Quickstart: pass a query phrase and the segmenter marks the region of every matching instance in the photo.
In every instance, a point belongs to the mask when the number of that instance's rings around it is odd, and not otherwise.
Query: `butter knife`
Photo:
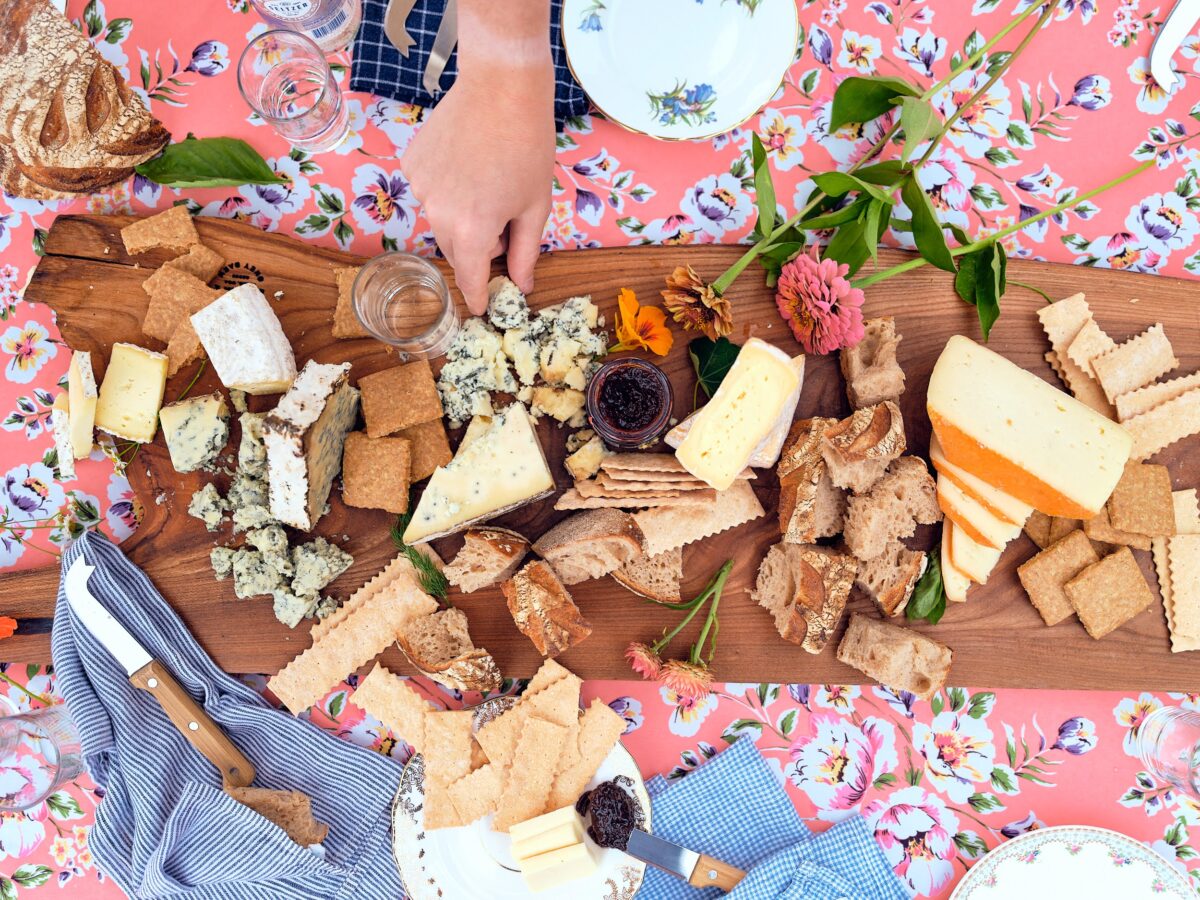
[[[1185,79],[1172,69],[1171,61],[1173,56],[1190,34],[1200,18],[1200,0],[1178,0],[1156,36],[1149,56],[1151,76],[1166,92],[1171,90]]]
[[[417,0],[389,0],[384,17],[384,32],[388,39],[403,57],[407,58],[414,42],[406,27],[407,21]]]
[[[747,876],[744,871],[708,856],[685,848],[639,829],[634,829],[630,835],[625,853],[681,879],[696,888],[715,887],[728,894]]]
[[[446,0],[445,7],[423,76],[422,83],[425,90],[432,95],[441,94],[441,78],[457,43],[457,0]]]

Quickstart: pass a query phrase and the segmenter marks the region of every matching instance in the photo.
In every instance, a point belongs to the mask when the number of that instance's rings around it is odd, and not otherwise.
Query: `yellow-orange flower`
[[[666,315],[662,309],[640,305],[633,290],[625,288],[620,291],[618,298],[618,313],[616,327],[617,344],[610,348],[610,352],[640,349],[646,349],[660,356],[667,356],[673,344],[673,335],[666,324]]]

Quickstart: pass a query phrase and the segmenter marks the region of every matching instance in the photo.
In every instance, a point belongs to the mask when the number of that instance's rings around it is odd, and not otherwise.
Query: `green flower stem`
[[[713,650],[709,654],[709,659],[715,651],[717,613],[722,594],[724,583],[732,567],[732,560],[729,560],[719,573],[708,615],[699,637],[693,646],[689,657],[692,664],[699,664],[703,655],[703,649],[708,641],[710,630],[713,634]]]
[[[733,567],[733,560],[728,560],[709,582],[702,592],[689,604],[667,605],[673,607],[686,606],[690,607],[690,611],[673,630],[667,633],[651,646],[651,651],[658,654],[664,648],[681,632],[687,627],[708,599],[715,594],[719,598],[725,582]],[[705,627],[705,636],[712,617],[711,613]]]

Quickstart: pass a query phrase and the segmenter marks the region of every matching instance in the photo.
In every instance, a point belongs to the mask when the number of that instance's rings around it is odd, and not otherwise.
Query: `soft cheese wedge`
[[[736,360],[713,397],[695,416],[689,431],[678,447],[676,455],[682,465],[692,474],[718,490],[726,490],[747,466],[759,445],[775,428],[781,412],[801,383],[802,361],[798,367],[786,353],[757,338],[751,338],[742,347]]]
[[[931,440],[930,449],[931,460],[939,475],[958,486],[962,491],[982,505],[996,517],[1013,524],[1023,525],[1033,511],[1032,506],[995,488],[972,474],[948,461],[934,435]]]
[[[941,572],[944,591],[947,599],[953,602],[965,602],[972,581],[954,566],[951,556],[951,541],[950,524],[948,523],[944,531],[940,550],[941,562]]]
[[[189,318],[222,383],[227,387],[255,395],[283,393],[292,385],[297,373],[293,351],[278,319],[262,292],[255,285],[243,284],[225,293]]]
[[[946,460],[1048,515],[1090,520],[1103,507],[1122,474],[1132,448],[1132,437],[1120,426],[999,355],[958,334],[950,338],[932,373],[927,396],[928,413]]]
[[[434,471],[402,538],[410,545],[454,533],[476,522],[497,516],[547,495],[554,489],[554,482],[535,430],[523,405],[514,403],[495,414],[490,425],[465,447],[461,447],[451,463]]]
[[[98,396],[95,418],[95,426],[119,438],[140,443],[148,443],[154,439],[167,376],[168,356],[131,344],[118,342],[113,344],[109,364]]]
[[[1020,533],[1022,526],[998,518],[943,475],[938,475],[937,487],[939,506],[948,518],[974,540],[988,547],[1001,550]]]
[[[74,463],[75,459],[72,447],[72,442],[68,394],[60,394],[55,397],[49,417],[50,429],[54,438],[58,461],[59,477],[61,481],[73,480],[76,476]]]
[[[973,540],[951,521],[945,524],[943,532],[949,534],[951,560],[953,567],[973,582],[980,584],[985,584],[1000,558],[1003,550],[987,547]]]
[[[91,453],[94,443],[94,430],[98,392],[94,376],[90,352],[74,350],[68,371],[68,400],[72,449],[76,460],[87,458]]]

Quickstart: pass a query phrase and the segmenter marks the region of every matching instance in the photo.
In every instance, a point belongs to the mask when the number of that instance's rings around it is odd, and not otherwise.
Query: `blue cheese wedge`
[[[340,469],[346,433],[353,427],[357,416],[359,393],[349,382],[350,364],[322,364],[309,360],[294,383],[263,423],[263,435],[266,448],[271,515],[279,522],[304,531],[311,530],[323,514],[333,481]]]
[[[523,327],[529,321],[529,310],[525,296],[513,281],[503,276],[498,276],[490,280],[488,287],[489,299],[487,311],[488,322],[501,331]]]
[[[262,292],[255,285],[243,284],[229,291],[189,318],[222,383],[227,387],[256,395],[280,393],[289,389],[296,377],[296,366],[293,351],[278,319]]]
[[[132,344],[117,342],[112,345],[109,364],[99,391],[95,413],[95,426],[119,438],[140,443],[148,443],[154,439],[167,375],[168,356]]]
[[[269,595],[287,588],[287,580],[266,560],[261,552],[243,548],[235,551],[232,560],[232,571],[235,595],[240,599],[247,599],[254,596]]]
[[[158,413],[174,469],[179,473],[192,472],[212,464],[227,442],[229,435],[229,409],[222,395],[218,393],[188,399],[164,406]]]
[[[454,533],[470,525],[502,514],[545,496],[554,490],[554,481],[529,415],[521,404],[515,403],[496,413],[490,427],[459,452],[450,463],[434,472],[403,536],[406,543],[416,544]]]
[[[55,397],[49,417],[49,426],[54,439],[58,461],[58,473],[60,481],[74,480],[76,476],[74,464],[75,460],[72,444],[71,425],[69,413],[68,394],[60,394]]]

